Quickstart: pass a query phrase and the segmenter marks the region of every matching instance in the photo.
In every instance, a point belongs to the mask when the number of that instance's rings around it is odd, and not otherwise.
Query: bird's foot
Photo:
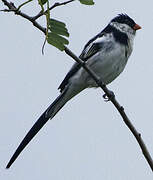
[[[106,94],[103,95],[104,101],[107,102],[113,99],[114,97],[115,99],[115,95],[113,91],[108,90],[108,95]]]

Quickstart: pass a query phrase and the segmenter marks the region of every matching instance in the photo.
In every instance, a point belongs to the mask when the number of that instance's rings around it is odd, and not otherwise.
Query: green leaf
[[[66,24],[60,21],[54,19],[50,19],[50,23],[49,21],[50,25],[51,26],[55,26],[64,27],[62,28],[66,27]]]
[[[80,2],[81,3],[87,5],[94,5],[94,4],[93,0],[79,0]]]
[[[63,37],[57,34],[53,33],[49,33],[51,36],[61,43],[68,45],[69,43],[69,41]]]
[[[69,34],[66,28],[64,28],[66,29],[55,26],[51,26],[50,28],[51,32],[57,34],[62,35],[68,37],[69,37]]]
[[[46,2],[47,3],[48,0],[40,0],[40,1],[43,6]]]
[[[50,31],[56,34],[59,34],[64,36],[69,37],[69,34],[67,29],[65,23],[62,22],[54,19],[50,19],[49,22],[49,27]]]
[[[49,38],[47,40],[48,43],[62,51],[63,51],[65,47],[63,46],[65,45],[61,44],[53,39]]]
[[[68,31],[66,27],[66,24],[60,21],[53,19],[49,19],[49,30],[52,31],[48,33],[47,38],[48,43],[54,46],[62,51],[63,49],[64,51],[65,45],[68,45],[69,43],[69,41],[62,36],[70,37],[69,36],[69,35]]]
[[[48,33],[48,35],[47,39],[48,43],[54,46],[60,50],[62,51],[65,49],[65,45],[64,47],[65,43],[67,46],[69,43],[69,41],[63,37],[58,35],[59,34],[52,33]]]

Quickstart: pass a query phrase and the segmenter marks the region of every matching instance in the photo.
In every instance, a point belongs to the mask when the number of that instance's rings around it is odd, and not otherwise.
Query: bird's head
[[[140,29],[141,29],[141,25],[140,27],[139,25],[135,23],[135,21],[126,14],[119,14],[119,15],[112,19],[110,23],[110,25],[114,26],[116,28],[122,32],[131,34],[135,35],[136,31]]]

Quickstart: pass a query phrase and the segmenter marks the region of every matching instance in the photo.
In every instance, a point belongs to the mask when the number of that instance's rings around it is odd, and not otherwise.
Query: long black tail
[[[55,100],[47,109],[39,118],[33,126],[29,131],[20,144],[10,160],[6,167],[7,168],[9,168],[17,158],[19,155],[27,145],[39,131],[45,124],[49,119],[54,117],[57,112],[61,109],[68,100],[65,96],[66,91],[62,93],[55,99]]]

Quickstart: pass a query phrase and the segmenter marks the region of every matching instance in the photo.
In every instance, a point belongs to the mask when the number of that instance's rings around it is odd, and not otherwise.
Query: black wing
[[[87,61],[89,58],[95,54],[102,48],[102,44],[98,42],[93,42],[104,35],[103,34],[102,32],[100,33],[90,40],[85,46],[80,56],[79,56],[83,61]],[[67,84],[68,84],[69,80],[81,67],[82,66],[78,63],[75,63],[67,74],[66,76],[60,85],[58,89],[60,89],[60,92],[62,92]]]
[[[81,66],[79,65],[81,64],[75,63],[67,74],[62,82],[58,88],[58,90],[59,88],[61,93],[65,88],[65,87],[68,83],[69,79],[80,69]]]

